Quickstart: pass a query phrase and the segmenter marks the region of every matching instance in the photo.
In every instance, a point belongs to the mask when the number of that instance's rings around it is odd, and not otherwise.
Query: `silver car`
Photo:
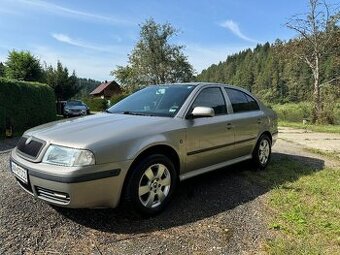
[[[81,101],[77,100],[70,100],[69,102],[68,100],[64,107],[64,114],[63,112],[64,117],[70,117],[87,115],[89,112],[89,107]]]
[[[271,147],[276,140],[278,131],[276,114],[265,106],[247,91],[238,87],[221,84],[199,83],[154,85],[142,89],[109,108],[105,113],[79,118],[62,120],[33,128],[24,133],[17,146],[11,153],[11,170],[18,184],[31,195],[54,205],[73,208],[116,207],[121,201],[143,214],[155,214],[164,209],[172,196],[178,182],[223,167],[246,160],[252,160],[255,167],[263,169],[268,165],[271,154]]]

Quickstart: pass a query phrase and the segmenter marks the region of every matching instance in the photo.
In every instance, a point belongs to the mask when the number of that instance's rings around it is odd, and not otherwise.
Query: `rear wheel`
[[[262,169],[261,170],[266,168],[270,160],[271,156],[271,141],[268,135],[262,135],[258,141],[256,146],[253,152],[253,161],[258,169]]]
[[[147,157],[136,165],[132,170],[132,173],[127,181],[126,192],[126,200],[130,206],[140,213],[146,215],[153,215],[162,211],[168,203],[176,186],[177,180],[176,172],[174,166],[170,160],[166,157],[164,155],[156,154]]]

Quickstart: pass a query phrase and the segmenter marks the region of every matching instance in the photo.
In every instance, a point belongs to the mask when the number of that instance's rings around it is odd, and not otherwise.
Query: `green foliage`
[[[215,64],[204,70],[197,77],[198,81],[218,82],[236,85],[246,88],[267,104],[281,104],[291,102],[313,101],[313,79],[311,69],[296,55],[301,45],[301,41],[293,40],[285,42],[278,40],[272,44],[267,43],[262,45],[258,45],[253,49],[248,49],[228,57],[226,61]],[[339,44],[340,36],[339,30],[329,43],[329,48],[333,49],[334,54],[329,54],[324,57],[323,63],[320,67],[320,82],[321,98],[323,103],[322,110],[320,114],[318,122],[323,123],[339,123],[338,111],[334,102],[340,98],[340,48]],[[292,116],[293,119],[297,116]]]
[[[111,73],[124,85],[140,85],[165,83],[190,81],[193,74],[193,69],[183,52],[183,46],[168,43],[169,41],[173,37],[177,35],[177,31],[170,23],[162,24],[157,24],[154,20],[150,19],[141,25],[140,38],[132,52],[129,56],[129,64],[126,66],[119,66]]]
[[[5,63],[6,67],[5,72],[7,78],[12,79],[28,81],[42,81],[43,77],[43,69],[40,64],[40,60],[34,56],[28,51],[19,51],[11,50]]]
[[[302,123],[303,119],[308,120],[310,124],[312,119],[313,105],[311,102],[301,102],[297,103],[275,104],[270,106],[277,114],[280,121],[287,122],[293,122]],[[340,125],[340,99],[338,99],[333,101],[325,103],[324,108],[322,112],[321,118],[317,124],[333,124]]]
[[[117,103],[128,96],[130,95],[127,93],[123,93],[119,95],[116,95],[112,96],[111,101],[110,99],[111,106]]]
[[[276,233],[276,238],[268,240],[265,248],[269,254],[337,254],[339,246],[339,237],[340,221],[338,216],[340,199],[339,195],[340,189],[340,185],[334,185],[340,182],[339,168],[324,168],[322,161],[317,159],[300,160],[295,157],[284,157],[274,157],[266,172],[250,172],[244,173],[250,181],[265,187],[269,190],[266,203],[270,209],[270,216],[268,220],[268,224]],[[316,164],[319,160],[320,164]]]
[[[57,62],[57,66],[58,67],[54,68],[51,66],[48,67],[45,72],[45,76],[46,82],[54,91],[57,99],[60,100],[67,100],[71,98],[77,94],[81,89],[80,85],[77,82],[77,78],[74,71],[70,76],[67,68],[62,66],[61,62],[59,61]]]
[[[303,123],[303,119],[311,120],[312,110],[312,104],[308,102],[301,102],[299,103],[290,103],[279,105],[272,105],[272,109],[276,112],[280,121],[297,122]]]
[[[4,77],[5,75],[5,67],[1,61],[0,63],[0,77]]]
[[[293,122],[283,121],[279,121],[278,124],[279,126],[296,128],[313,131],[315,132],[330,133],[336,133],[340,134],[340,125],[320,124],[312,124],[310,123],[304,124],[301,122]]]
[[[332,123],[333,121],[329,112],[323,110],[323,101],[321,97],[320,88],[321,81],[320,77],[325,73],[320,70],[320,66],[324,65],[330,58],[334,54],[340,55],[339,54],[332,45],[338,40],[340,15],[338,8],[334,8],[324,0],[308,0],[308,12],[301,15],[294,15],[285,25],[297,33],[294,43],[296,46],[295,55],[299,57],[308,67],[312,75],[311,76],[313,80],[313,107],[312,118],[313,122],[323,122]]]
[[[11,125],[15,133],[20,133],[31,127],[51,121],[55,120],[56,116],[56,110],[55,99],[53,91],[50,87],[44,84],[33,82],[25,82],[0,78],[0,136],[3,136],[7,124]]]
[[[81,90],[74,96],[77,98],[81,98],[88,97],[91,91],[92,92],[100,83],[101,85],[101,82],[96,80],[83,78],[77,78],[77,86],[81,88]]]
[[[96,98],[83,98],[82,100],[90,109],[90,111],[100,112],[106,110],[108,107],[108,103],[106,99]]]

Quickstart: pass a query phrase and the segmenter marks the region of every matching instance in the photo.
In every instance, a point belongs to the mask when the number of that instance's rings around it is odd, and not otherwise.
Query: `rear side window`
[[[227,94],[231,102],[233,109],[234,113],[253,111],[259,110],[259,107],[256,101],[252,97],[245,93],[241,91],[235,89],[225,88]]]
[[[196,98],[192,106],[191,111],[196,107],[199,106],[210,107],[214,109],[215,113],[215,115],[218,115],[227,114],[226,106],[224,98],[222,92],[219,88],[204,88]]]

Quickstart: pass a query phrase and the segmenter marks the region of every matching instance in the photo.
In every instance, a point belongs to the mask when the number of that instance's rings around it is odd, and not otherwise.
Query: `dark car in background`
[[[70,100],[69,102],[68,100],[64,107],[64,111],[63,113],[64,117],[82,116],[86,115],[90,113],[90,109],[89,108],[86,104],[79,100]]]

